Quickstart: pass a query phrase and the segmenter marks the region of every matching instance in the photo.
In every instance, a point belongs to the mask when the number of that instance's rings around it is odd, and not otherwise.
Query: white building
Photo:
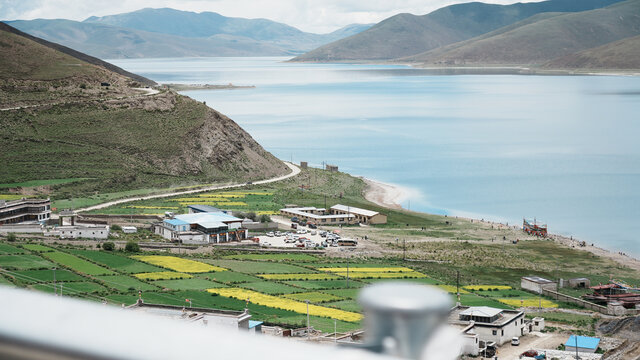
[[[167,305],[149,304],[140,300],[135,304],[127,307],[127,309],[187,322],[202,326],[220,326],[231,329],[250,331],[251,326],[258,327],[263,323],[257,323],[250,320],[251,316],[246,309],[243,311],[219,310],[215,309],[197,308],[184,307]]]
[[[355,215],[355,222],[365,224],[385,224],[387,221],[387,216],[378,212],[345,205],[337,204],[330,208],[331,213],[335,215],[338,214],[351,214]]]
[[[521,278],[521,288],[527,290],[540,294],[542,294],[542,289],[548,290],[557,291],[558,287],[557,283],[547,279],[542,278],[538,276],[526,276]]]
[[[310,207],[293,207],[281,209],[280,212],[283,216],[290,217],[296,217],[300,220],[314,223],[318,225],[351,224],[361,223],[364,224],[383,224],[387,222],[387,216],[378,212],[345,205],[336,204],[329,209]]]
[[[154,225],[154,232],[172,241],[177,241],[189,244],[196,244],[217,243],[241,240],[248,238],[248,230],[242,227],[242,220],[231,215],[221,212],[212,212],[208,213],[200,212],[195,213],[176,215],[171,219],[166,219],[161,223]]]
[[[47,232],[46,231],[45,235],[52,236],[50,235],[59,236],[62,238],[71,238],[75,239],[77,238],[100,239],[107,239],[110,233],[110,229],[108,225],[75,225],[73,226],[60,226],[56,227],[53,231]]]
[[[519,337],[526,334],[524,319],[524,312],[520,311],[500,309],[483,306],[475,307],[458,306],[451,310],[449,318],[449,323],[453,325],[469,325],[473,324],[473,333],[477,334],[479,340],[486,342],[493,341],[500,345],[510,342],[513,337]]]

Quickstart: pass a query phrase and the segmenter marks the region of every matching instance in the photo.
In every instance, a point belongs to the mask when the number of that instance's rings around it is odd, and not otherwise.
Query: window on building
[[[502,336],[504,336],[504,330],[502,330],[501,333]]]
[[[493,335],[497,335],[497,330],[493,330],[492,333]]]

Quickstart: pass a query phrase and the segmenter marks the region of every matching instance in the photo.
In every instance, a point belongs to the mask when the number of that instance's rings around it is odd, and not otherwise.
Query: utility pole
[[[63,290],[63,284],[61,281],[60,288],[60,295],[62,298]]]
[[[403,239],[403,261],[406,261],[406,239]]]
[[[56,278],[56,272],[55,274],[56,268],[54,268],[56,267],[52,268],[53,274],[53,281],[54,291],[54,295],[58,296],[57,295]]]
[[[338,344],[337,343],[337,321],[334,317],[334,343]]]
[[[460,279],[460,275],[459,270],[456,270],[457,276],[456,288],[457,290],[457,297],[459,303],[460,301],[460,293],[459,289]]]
[[[306,300],[307,310],[307,339],[310,339],[310,327],[309,310],[309,300]]]
[[[346,283],[348,289],[349,287],[349,258],[347,255],[347,279]]]
[[[327,209],[326,194],[325,192],[324,197],[324,208],[326,212]]]

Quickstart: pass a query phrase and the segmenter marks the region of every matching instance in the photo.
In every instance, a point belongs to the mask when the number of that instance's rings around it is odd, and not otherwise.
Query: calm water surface
[[[551,232],[575,236],[611,249],[640,254],[640,78],[617,76],[448,75],[400,66],[301,64],[282,63],[283,58],[190,58],[186,59],[155,59],[113,60],[115,64],[159,82],[255,85],[255,90],[187,91],[186,95],[202,101],[234,119],[268,150],[284,160],[307,161],[319,167],[323,161],[340,166],[340,170],[407,187],[416,190],[403,206],[432,213],[469,216],[519,224],[523,217],[536,217],[548,223]]]

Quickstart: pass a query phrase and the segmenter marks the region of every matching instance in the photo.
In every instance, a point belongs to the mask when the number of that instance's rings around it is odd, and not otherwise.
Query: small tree
[[[13,233],[8,233],[7,236],[7,241],[11,242],[15,242],[16,240],[16,235]]]
[[[120,231],[122,230],[121,226],[117,225],[113,224],[115,225],[111,225],[110,228],[113,231]]]
[[[260,222],[262,223],[266,223],[271,222],[271,219],[269,215],[264,214],[260,216]]]
[[[102,244],[102,248],[107,251],[113,251],[115,248],[115,244],[112,242],[106,242]]]
[[[125,247],[125,251],[128,252],[139,252],[140,250],[139,246],[136,242],[132,241],[128,241]]]
[[[246,214],[246,217],[250,219],[255,222],[257,218],[257,216],[255,212],[250,212]]]

